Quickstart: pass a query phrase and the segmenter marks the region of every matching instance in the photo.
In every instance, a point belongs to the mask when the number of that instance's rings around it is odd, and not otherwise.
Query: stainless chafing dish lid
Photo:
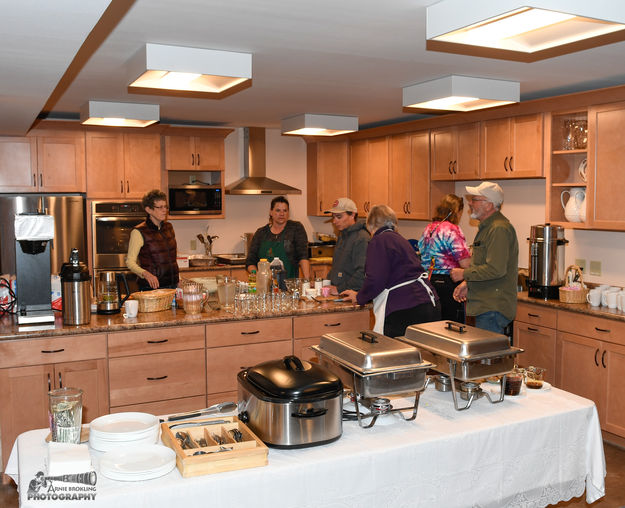
[[[511,348],[508,337],[497,333],[450,321],[437,321],[408,326],[404,337],[399,338],[414,346],[419,347],[450,357],[466,360],[515,354],[522,351],[517,348]]]
[[[362,331],[360,332],[341,332],[323,335],[318,346],[311,348],[322,355],[328,356],[362,374],[371,374],[418,368],[416,367],[429,368],[432,364],[428,362],[423,362],[420,351],[415,347],[411,345],[372,331]]]

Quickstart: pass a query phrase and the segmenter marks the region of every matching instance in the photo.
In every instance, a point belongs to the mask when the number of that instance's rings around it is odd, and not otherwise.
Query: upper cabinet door
[[[87,197],[92,198],[117,198],[124,197],[126,185],[124,171],[124,158],[123,137],[122,133],[93,131],[87,131],[86,136],[87,186]]]
[[[508,177],[517,178],[536,178],[544,176],[543,165],[543,114],[533,114],[510,118],[511,146],[511,154],[508,163],[509,173]]]
[[[410,199],[408,203],[408,218],[412,219],[427,220],[431,219],[430,210],[430,181],[429,177],[430,171],[429,161],[430,143],[430,139],[428,131],[411,135],[411,170],[410,193]]]
[[[452,167],[455,180],[473,180],[479,178],[480,144],[479,142],[480,130],[479,123],[474,123],[464,124],[456,126],[456,162]]]
[[[389,169],[389,144],[388,137],[369,139],[368,189],[368,200],[366,212],[368,213],[373,206],[380,204],[387,204],[389,197],[388,191]]]
[[[85,192],[86,188],[85,157],[85,137],[83,131],[75,134],[48,136],[37,136],[38,167],[40,190],[47,192]]]
[[[330,209],[334,201],[339,198],[348,195],[349,142],[345,140],[340,141],[319,141],[307,143],[307,207],[308,215],[317,216],[325,216],[324,211]]]
[[[431,135],[431,176],[432,180],[454,180],[453,166],[456,155],[456,135],[454,127],[451,127],[442,129],[432,130]]]
[[[160,189],[161,185],[160,140],[160,134],[124,134],[125,197],[130,198],[140,198],[149,191],[155,189]]]
[[[483,162],[481,174],[482,178],[500,179],[509,177],[509,162],[512,155],[510,147],[510,118],[503,118],[492,120],[484,121],[482,125],[482,160]]]
[[[412,169],[411,136],[407,134],[391,136],[390,141],[390,145],[389,189],[389,197],[388,204],[395,212],[398,218],[402,219],[409,218],[409,204],[411,200],[411,183]]]
[[[38,190],[37,159],[37,154],[36,139],[24,137],[0,137],[0,192],[32,192]]]
[[[195,138],[187,136],[165,136],[165,170],[196,170],[195,161],[196,156],[195,151]]]
[[[195,169],[202,171],[221,170],[225,170],[224,137],[195,137]]]
[[[369,178],[368,169],[368,140],[358,140],[351,143],[350,150],[350,197],[356,204],[358,212],[362,217],[367,212],[366,207],[368,199]]]

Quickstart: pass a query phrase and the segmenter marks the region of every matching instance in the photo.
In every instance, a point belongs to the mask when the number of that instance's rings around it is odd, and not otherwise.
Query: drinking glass
[[[80,389],[67,387],[53,390],[48,392],[49,398],[49,422],[51,433],[51,440],[55,442],[73,443],[76,444],[80,443],[80,439],[82,420],[82,397],[83,391]]]
[[[234,307],[234,302],[236,286],[235,282],[229,277],[224,277],[218,281],[217,289],[219,302],[223,309],[231,313]]]
[[[543,385],[543,381],[546,370],[545,368],[529,366],[525,373],[525,381],[527,388],[532,389],[541,389]]]

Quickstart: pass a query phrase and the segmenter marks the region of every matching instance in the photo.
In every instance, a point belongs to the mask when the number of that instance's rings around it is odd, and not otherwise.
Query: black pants
[[[453,282],[449,275],[441,274],[432,274],[430,281],[432,285],[435,289],[439,297],[441,306],[441,320],[449,320],[461,323],[465,323],[465,307],[463,302],[458,302],[453,299],[453,292],[456,286],[461,283]]]
[[[403,336],[407,327],[414,324],[436,321],[441,320],[440,305],[438,301],[435,307],[429,302],[407,309],[396,311],[386,316],[384,327],[384,335],[391,337]]]

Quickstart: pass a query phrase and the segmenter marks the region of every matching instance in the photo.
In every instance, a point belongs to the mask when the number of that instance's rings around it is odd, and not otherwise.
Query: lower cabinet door
[[[603,343],[603,349],[600,362],[606,377],[606,386],[605,418],[604,429],[609,432],[625,437],[625,391],[623,388],[623,375],[625,372],[625,346]]]
[[[556,356],[556,330],[523,322],[515,321],[514,326],[514,344],[525,351],[518,355],[516,359],[518,365],[523,367],[534,366],[542,367],[547,369],[545,378],[550,384],[555,384]]]
[[[57,388],[64,387],[71,387],[83,389],[83,400],[82,423],[88,423],[100,416],[108,414],[109,410],[108,395],[108,382],[106,364],[106,359],[100,359],[96,360],[90,360],[57,364],[55,366],[55,382]]]
[[[265,361],[276,360],[292,353],[292,343],[290,339],[280,341],[232,346],[212,348],[207,349],[206,354],[207,376],[207,393],[226,392],[236,391],[238,386],[237,375],[240,370],[253,366]]]

